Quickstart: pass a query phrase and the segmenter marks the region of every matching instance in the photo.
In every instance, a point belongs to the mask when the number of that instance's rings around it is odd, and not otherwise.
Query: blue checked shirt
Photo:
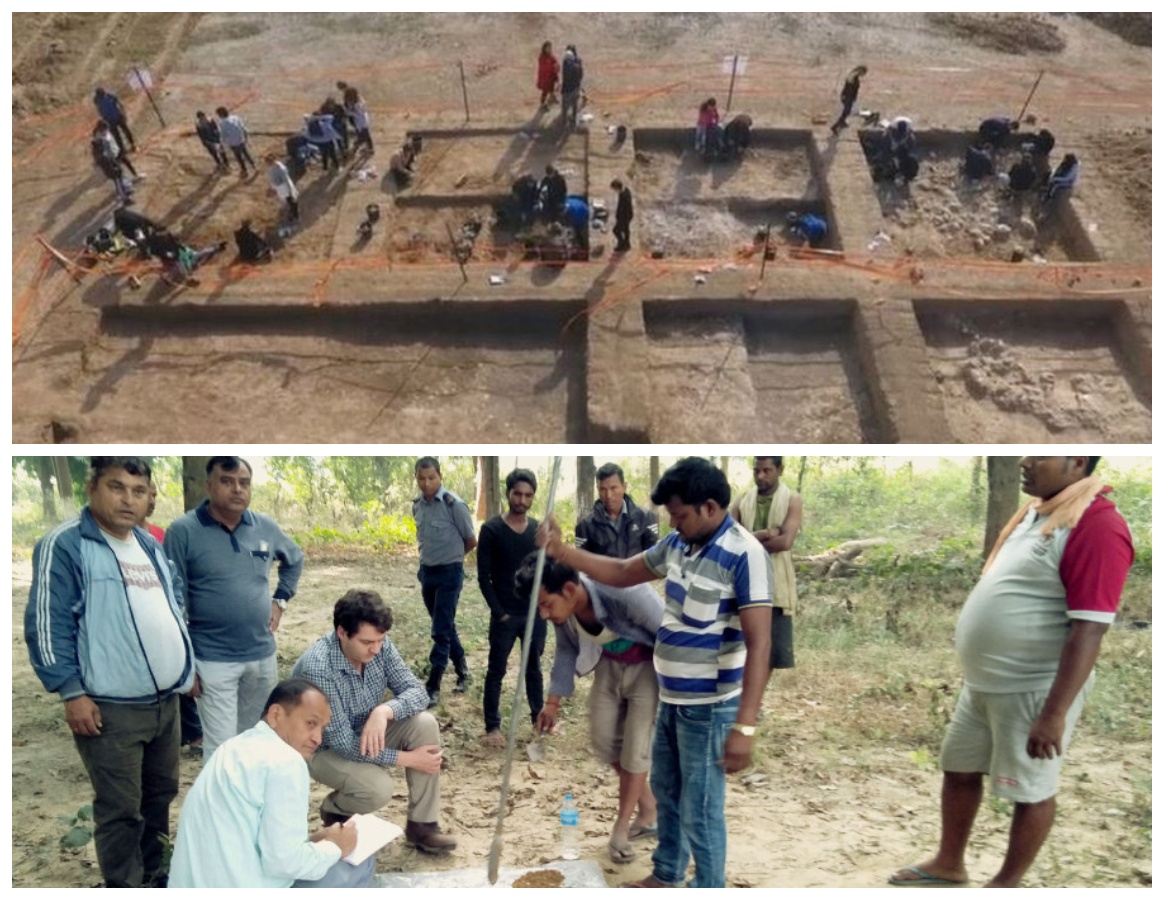
[[[359,673],[343,653],[335,631],[315,641],[293,666],[292,676],[306,678],[322,689],[330,705],[331,722],[324,730],[322,749],[329,749],[352,761],[373,763],[383,766],[395,766],[398,750],[387,748],[375,757],[362,756],[359,751],[362,730],[373,709],[384,702],[385,690],[391,690],[394,697],[388,701],[396,720],[406,720],[426,709],[429,701],[427,690],[407,666],[391,641],[385,638],[382,651]]]

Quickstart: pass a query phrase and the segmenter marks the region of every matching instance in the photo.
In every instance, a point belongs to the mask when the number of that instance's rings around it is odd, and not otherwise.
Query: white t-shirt
[[[147,662],[159,691],[172,689],[180,683],[186,664],[186,649],[179,623],[167,599],[164,588],[154,564],[133,535],[123,541],[102,530],[103,536],[117,557],[127,590],[131,613],[141,639]]]

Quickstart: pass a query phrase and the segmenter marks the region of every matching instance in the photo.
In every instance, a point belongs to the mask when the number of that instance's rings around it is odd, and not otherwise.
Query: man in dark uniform
[[[429,694],[429,707],[436,707],[440,698],[440,682],[451,658],[458,677],[455,692],[464,693],[469,677],[464,650],[456,630],[455,617],[464,580],[464,556],[478,545],[471,515],[465,502],[443,487],[439,461],[428,455],[417,460],[414,471],[421,494],[413,500],[413,516],[416,523],[420,554],[418,577],[425,606],[432,620],[431,635],[433,644],[429,659],[431,667],[426,686]]]

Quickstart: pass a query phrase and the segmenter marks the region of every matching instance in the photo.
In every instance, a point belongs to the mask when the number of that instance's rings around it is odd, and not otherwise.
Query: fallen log
[[[887,544],[888,540],[881,538],[871,538],[845,542],[821,554],[795,558],[797,565],[808,569],[810,576],[818,578],[826,578],[844,577],[853,574],[862,567],[852,562],[866,549]]]

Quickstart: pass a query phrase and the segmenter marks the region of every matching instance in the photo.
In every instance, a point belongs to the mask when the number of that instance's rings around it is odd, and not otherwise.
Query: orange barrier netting
[[[536,93],[532,85],[533,61],[518,63],[465,59],[420,65],[392,62],[301,68],[281,76],[287,82],[320,81],[318,97],[331,92],[334,81],[393,77],[389,97],[366,96],[372,115],[389,121],[401,115],[458,114],[461,108],[459,62],[463,63],[471,101],[476,83],[493,78],[510,78],[516,87],[519,106]],[[728,76],[723,69],[723,56],[646,64],[628,63],[586,54],[589,107],[622,110],[686,92],[677,119],[694,119],[693,97],[726,94]],[[1031,67],[928,69],[879,62],[861,99],[872,105],[909,105],[899,99],[925,88],[924,96],[942,95],[952,102],[989,101],[993,113],[1001,95],[1009,96],[1036,71]],[[832,113],[842,72],[793,64],[787,60],[748,55],[745,71],[736,82],[734,94],[743,100],[802,99]],[[392,255],[278,263],[262,267],[235,265],[210,268],[213,290],[245,280],[258,272],[296,276],[317,276],[308,303],[323,304],[334,275],[345,270],[443,270],[455,264],[450,259],[417,260],[414,252],[402,251],[403,260]],[[1099,108],[1151,112],[1151,78],[1124,78],[1114,85],[1087,76],[1051,71],[1040,87],[1040,105],[1062,114]],[[1014,263],[950,259],[876,261],[858,254],[819,258],[803,253],[770,262],[769,267],[838,267],[872,277],[925,283],[925,272],[968,271],[980,277],[996,269],[1015,275]],[[88,99],[64,108],[21,118],[22,125],[49,132],[13,155],[14,174],[44,160],[46,154],[74,142],[78,156],[97,114]],[[1078,288],[1079,275],[1150,283],[1151,266],[1050,264],[1023,268],[1023,274],[1070,296],[1131,295],[1150,292],[1150,286],[1102,289]],[[212,75],[222,86],[206,90],[205,109],[225,105],[232,110],[250,109],[262,98],[263,108],[301,108],[297,101],[261,97],[255,69],[217,70]],[[594,307],[598,309],[669,274],[749,259],[748,247],[731,259],[635,258],[628,261],[653,273],[645,279],[616,287]],[[15,341],[31,307],[61,267],[43,250],[28,283],[14,299],[13,322]],[[409,101],[409,74],[429,84],[435,71],[447,74],[451,93],[444,103],[423,107]],[[93,273],[115,276],[156,272],[157,264],[134,261],[102,261]],[[177,137],[191,134],[189,121],[148,133],[138,145],[144,148],[165,147]],[[155,77],[160,97],[168,89],[198,89],[200,73],[184,72]],[[499,259],[471,259],[468,266],[508,266],[510,271],[530,263],[504,255]],[[14,260],[14,273],[27,269],[38,247],[26,244]],[[488,256],[505,254],[509,249],[482,242],[474,244],[474,253]],[[153,117],[143,97],[128,100],[136,118]],[[944,295],[984,296],[981,289],[968,292],[939,287]],[[570,266],[606,266],[608,261],[571,261]],[[93,261],[82,254],[71,258],[82,266]],[[636,73],[644,73],[639,84],[616,83],[633,79]],[[1023,297],[1011,292],[998,295],[999,299]],[[804,111],[806,124],[815,115]],[[184,118],[192,120],[193,104]],[[76,286],[65,284],[61,295]],[[296,116],[288,130],[299,125]]]
[[[837,251],[818,252],[793,247],[788,255],[768,262],[773,280],[782,268],[803,270],[843,268],[873,279],[913,284],[919,296],[1018,301],[1031,298],[1033,291],[1010,288],[992,292],[982,276],[999,275],[1009,283],[1019,272],[1013,263],[995,261],[901,258],[882,260],[851,258]],[[455,263],[447,259],[403,262],[384,257],[356,257],[339,259],[294,262],[280,261],[265,265],[231,264],[198,269],[200,286],[184,290],[212,294],[258,274],[284,278],[315,277],[310,295],[300,298],[305,305],[319,306],[327,303],[327,289],[336,273],[347,271],[414,271],[451,272]],[[1061,263],[1022,267],[1021,275],[1045,286],[1042,292],[1071,297],[1127,297],[1150,294],[1151,266],[1092,263]],[[599,300],[570,320],[568,328],[580,317],[603,312],[640,294],[649,285],[675,274],[694,272],[714,275],[717,270],[750,275],[749,293],[760,289],[759,268],[753,273],[740,267],[736,260],[680,258],[657,260],[644,255],[624,259],[629,265],[621,272],[631,280],[604,285]],[[162,271],[158,263],[138,259],[106,260],[83,253],[70,259],[81,272],[109,277],[140,276]],[[45,250],[30,283],[14,300],[13,339],[18,340],[25,317],[36,300],[47,273],[65,268]],[[541,265],[540,261],[517,258],[510,260],[470,260],[465,266],[483,277],[505,263],[509,272]],[[953,272],[965,272],[979,279],[973,289],[951,287],[929,279],[928,274],[946,276]],[[610,258],[568,262],[572,268],[605,269],[615,264]],[[1110,287],[1079,286],[1105,280],[1126,282],[1126,286]],[[52,303],[77,286],[71,281],[53,295]],[[25,247],[18,259],[25,262],[35,246]]]

